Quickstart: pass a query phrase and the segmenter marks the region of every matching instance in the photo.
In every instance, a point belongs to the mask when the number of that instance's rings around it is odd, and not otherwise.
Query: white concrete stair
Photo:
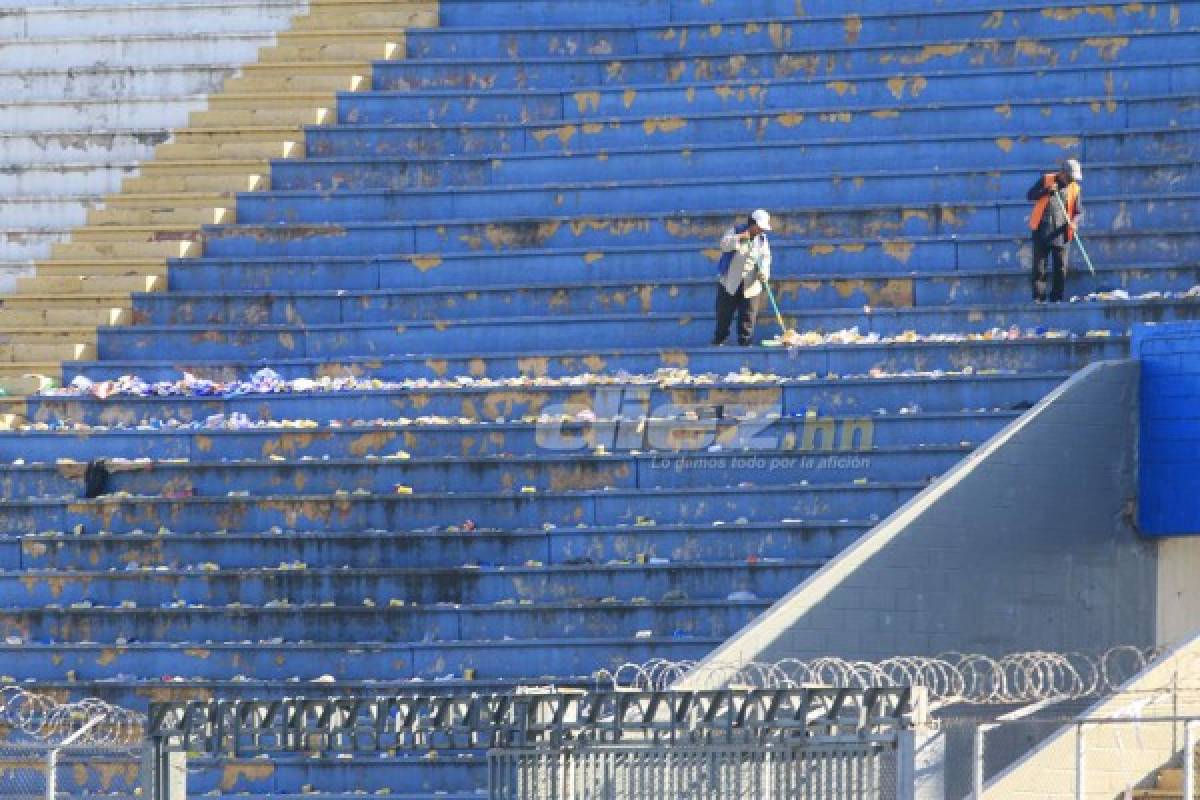
[[[209,95],[218,92],[264,49],[273,46],[279,33],[310,8],[308,0],[131,0],[37,1],[0,8],[0,35],[6,43],[0,50],[0,292],[13,291],[18,278],[32,274],[31,260],[50,256],[52,245],[69,240],[71,227],[87,223],[89,210],[101,216],[104,196],[120,191],[124,182],[139,175],[138,163],[153,158],[156,147],[170,140],[170,131],[185,126],[191,114],[206,109]],[[384,9],[385,4],[350,1],[352,13]],[[107,216],[117,221],[131,215],[118,209]],[[276,147],[260,154],[260,158],[275,155]],[[90,249],[83,244],[75,249],[86,255]]]
[[[80,35],[80,31],[89,31],[98,37],[126,33],[154,34],[173,34],[182,38],[191,33],[259,32],[277,30],[308,7],[308,3],[297,0],[238,0],[219,2],[174,2],[103,4],[94,2],[87,5],[56,6],[9,8],[0,18],[0,36],[7,41]]]
[[[208,100],[206,94],[174,97],[123,97],[110,99],[86,100],[39,101],[20,103],[0,103],[0,129],[13,132],[22,131],[33,133],[49,129],[88,131],[97,127],[107,128],[144,126],[169,129],[185,122],[189,112],[204,109]]]
[[[159,128],[144,129],[122,129],[80,131],[49,130],[32,134],[28,132],[0,132],[0,165],[42,168],[53,164],[76,165],[87,164],[98,167],[140,162],[151,155],[155,147],[170,139],[170,131]]]
[[[196,64],[186,65],[139,67],[125,65],[36,71],[0,70],[0,97],[5,102],[64,100],[68,99],[81,101],[138,96],[154,97],[205,94],[219,90],[227,79],[238,73],[237,65]]]
[[[194,33],[183,36],[172,36],[168,34],[142,35],[131,34],[105,37],[88,37],[84,36],[10,42],[0,49],[0,69],[48,68],[54,65],[73,65],[77,66],[116,65],[165,66],[183,64],[241,64],[253,60],[259,48],[269,46],[276,40],[274,30],[246,33]]]
[[[52,245],[58,242],[64,242],[69,236],[71,228],[67,226],[55,226],[51,227],[16,227],[0,228],[0,261],[9,262],[27,262],[40,257],[49,252]]]
[[[18,196],[6,197],[0,204],[0,228],[6,229],[68,227],[81,224],[85,221],[87,210],[99,203],[99,195],[73,196],[54,197]]]
[[[38,193],[48,186],[53,186],[60,196],[82,195],[93,196],[102,193],[119,190],[123,179],[137,174],[138,166],[133,160],[102,164],[42,164],[0,163],[0,196],[7,198],[21,197],[25,198],[40,197]]]

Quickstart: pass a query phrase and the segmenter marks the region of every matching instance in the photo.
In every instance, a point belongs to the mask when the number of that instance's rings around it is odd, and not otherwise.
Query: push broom
[[[780,341],[786,344],[797,337],[796,331],[787,329],[773,293],[770,283],[762,274],[761,270],[758,270],[758,276],[765,288],[776,319],[781,331],[780,336]]]
[[[1058,191],[1054,191],[1052,194],[1061,212],[1068,222],[1068,225],[1074,233],[1073,239],[1077,244],[1085,262],[1092,276],[1096,274],[1089,256],[1085,248],[1082,238],[1072,222],[1068,214]]]

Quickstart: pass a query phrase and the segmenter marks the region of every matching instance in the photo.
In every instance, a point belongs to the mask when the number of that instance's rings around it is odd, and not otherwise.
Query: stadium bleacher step
[[[1182,767],[1168,767],[1158,771],[1155,777],[1155,784],[1152,788],[1136,789],[1131,791],[1132,800],[1186,800],[1184,792],[1184,771]],[[1200,796],[1199,791],[1196,796]]]
[[[88,222],[97,227],[72,230],[71,241],[52,245],[53,261],[35,267],[35,275],[17,278],[18,289],[26,294],[48,292],[70,296],[100,288],[142,291],[164,289],[165,258],[194,253],[199,243],[187,241],[185,232],[162,225],[185,223],[194,227],[233,219],[233,202],[210,193],[265,188],[265,164],[244,158],[289,157],[303,151],[296,146],[303,138],[295,124],[311,120],[291,118],[289,127],[228,136],[182,135],[162,146],[168,155],[183,156],[191,162],[152,166],[126,181],[126,190],[159,197],[115,195],[101,209],[88,211]],[[318,97],[327,105],[333,96],[326,90],[360,88],[370,69],[366,61],[314,64],[313,60],[329,62],[329,53],[304,52],[302,65],[283,59],[250,67],[228,82],[224,92],[210,98],[209,106],[220,109],[285,107],[312,101],[302,90],[322,89]],[[408,26],[436,24],[436,9],[425,3],[394,4],[357,0],[313,3],[293,23],[294,34],[283,33],[278,46],[303,49],[318,41],[323,46],[377,42],[382,56],[396,55],[397,32]],[[123,25],[121,14],[112,15],[102,6],[89,10],[105,23]],[[127,264],[103,265],[110,258],[145,261],[148,255],[153,262],[130,272]],[[49,24],[63,15],[51,7],[29,12]],[[156,35],[151,17],[148,26],[134,29],[150,43]],[[280,2],[272,7],[287,19],[299,9]],[[235,158],[234,163],[196,163],[196,157]],[[101,263],[73,268],[62,262],[99,259]],[[48,301],[57,314],[69,313],[72,300],[66,305]],[[16,315],[22,325],[36,320],[36,316]],[[30,351],[25,360],[47,354]],[[263,48],[262,54],[273,53],[274,45]],[[101,29],[102,38],[117,32]],[[165,65],[157,71],[169,75]],[[243,34],[230,32],[234,40]],[[64,352],[63,358],[78,357]]]
[[[406,39],[405,31],[385,28],[367,31],[336,28],[318,31],[300,30],[291,30],[280,33],[276,44],[260,51],[260,63],[266,64],[279,62],[286,63],[350,60],[358,61],[389,60],[403,57]]]
[[[118,294],[81,294],[66,298],[59,295],[6,295],[0,298],[0,327],[7,328],[30,326],[60,327],[65,326],[92,326],[129,324],[134,321],[129,295]]]
[[[287,127],[274,128],[251,128],[235,130],[216,130],[212,136],[205,136],[199,131],[180,132],[171,142],[158,145],[155,151],[155,160],[143,165],[148,169],[159,169],[168,170],[173,163],[195,161],[249,161],[258,162],[271,158],[299,158],[304,156],[304,144],[297,130]]]
[[[730,523],[725,526],[687,526],[669,525],[511,530],[475,530],[467,537],[462,530],[303,534],[281,531],[242,534],[188,533],[151,533],[86,537],[49,533],[0,540],[0,553],[6,569],[33,569],[78,570],[162,566],[174,569],[197,569],[213,560],[214,548],[220,548],[223,568],[240,569],[286,565],[372,567],[391,562],[413,568],[488,562],[519,565],[529,562],[580,564],[662,558],[675,562],[693,560],[702,555],[722,563],[745,563],[764,559],[797,558],[822,559],[831,557],[873,525],[870,520],[824,521],[760,523]]]
[[[255,159],[183,159],[176,161],[157,161],[145,167],[137,176],[126,179],[122,184],[123,192],[105,199],[108,206],[139,202],[136,195],[169,193],[254,191],[267,188],[269,168],[265,160]],[[281,143],[271,143],[272,149],[282,149]],[[260,143],[254,143],[254,147],[261,147]]]
[[[233,193],[211,194],[197,192],[190,193],[122,195],[120,201],[110,203],[103,209],[89,210],[87,221],[88,226],[107,226],[182,224],[200,225],[229,223],[235,220]]]
[[[804,0],[764,0],[752,9],[731,0],[445,0],[318,0],[291,13],[285,0],[218,2],[197,5],[196,35],[160,31],[165,3],[131,31],[143,0],[118,10],[87,0],[97,29],[14,40],[0,57],[0,83],[27,72],[34,81],[8,113],[31,134],[0,136],[0,161],[32,172],[0,176],[14,225],[0,242],[18,292],[0,299],[0,528],[0,654],[12,679],[72,696],[92,694],[140,708],[153,699],[506,689],[532,682],[592,685],[623,663],[702,658],[1090,362],[1125,357],[1134,324],[1197,317],[1197,35],[1200,1],[1106,3],[1075,9],[990,0]],[[193,759],[193,792],[336,800],[386,789],[398,800],[477,797],[487,773],[481,752],[418,758]],[[718,237],[757,206],[772,211],[775,295],[801,346],[760,346],[779,330],[764,307],[751,347],[711,347]],[[1085,234],[1097,275],[1073,262],[1066,304],[1030,304],[1027,187],[1068,155],[1085,162]],[[124,85],[129,103],[30,103],[52,86],[101,88],[123,66],[146,69]],[[67,4],[23,15],[45,25],[72,24]],[[235,67],[221,94],[187,92]],[[57,169],[70,191],[34,190]],[[71,778],[96,794],[102,782],[95,769]],[[75,64],[105,65],[63,84]]]

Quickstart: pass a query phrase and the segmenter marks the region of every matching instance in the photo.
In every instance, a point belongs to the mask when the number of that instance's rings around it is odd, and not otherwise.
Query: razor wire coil
[[[1161,651],[1121,645],[1099,654],[1029,651],[994,657],[981,654],[948,653],[937,656],[898,656],[875,662],[826,657],[805,660],[789,658],[774,662],[745,662],[736,664],[719,662],[675,661],[658,658],[641,663],[627,662],[614,671],[602,670],[597,675],[598,682],[616,689],[667,689],[685,679],[700,677],[710,686],[749,686],[761,688],[801,688],[807,686],[829,686],[853,688],[892,687],[925,687],[931,705],[972,704],[1024,704],[1047,700],[1076,700],[1118,693],[1124,683],[1150,665]],[[1165,689],[1200,689],[1200,662],[1178,672],[1174,683]],[[1196,675],[1189,686],[1180,685],[1179,675]]]
[[[115,746],[136,744],[144,738],[146,719],[143,714],[90,697],[71,702],[62,702],[48,695],[31,692],[18,686],[8,685],[0,689],[0,724],[7,728],[9,737],[14,733],[35,740],[51,744],[63,742],[96,720],[82,735],[71,741],[74,746]]]

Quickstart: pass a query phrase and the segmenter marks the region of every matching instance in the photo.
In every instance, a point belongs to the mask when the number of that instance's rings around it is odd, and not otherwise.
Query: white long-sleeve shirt
[[[727,230],[720,241],[720,249],[725,255],[721,258],[722,269],[719,278],[721,284],[729,294],[736,294],[739,287],[744,285],[743,296],[754,297],[762,292],[762,284],[756,273],[760,272],[765,279],[770,280],[771,254],[767,236],[762,233],[750,240],[738,239],[739,235],[746,230],[746,226],[734,226]]]

